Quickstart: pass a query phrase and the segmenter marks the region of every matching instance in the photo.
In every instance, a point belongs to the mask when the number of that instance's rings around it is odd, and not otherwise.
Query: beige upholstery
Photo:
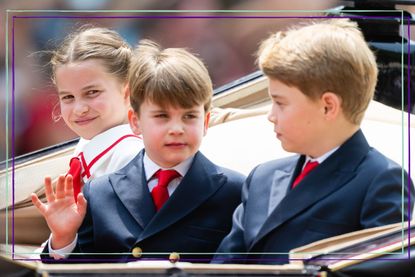
[[[266,113],[270,107],[269,104],[262,108],[251,110],[225,109],[217,109],[214,117],[220,120],[223,124],[215,125],[209,129],[207,134],[202,144],[201,150],[213,161],[221,165],[238,170],[246,174],[258,163],[290,155],[282,149],[273,131],[273,125],[266,119]],[[408,130],[407,126],[408,118],[408,114],[392,108],[375,101],[371,101],[361,126],[364,133],[370,145],[376,148],[390,158],[403,166],[408,171]],[[415,116],[410,114],[411,120],[411,133],[415,135]],[[415,172],[413,164],[410,172]]]

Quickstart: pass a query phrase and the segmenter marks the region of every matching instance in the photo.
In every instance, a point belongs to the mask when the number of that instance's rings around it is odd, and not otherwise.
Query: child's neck
[[[325,135],[321,139],[321,143],[319,143],[319,146],[309,153],[307,155],[312,158],[316,158],[321,156],[335,148],[340,146],[344,143],[354,134],[360,129],[360,125],[351,124],[351,123],[336,125],[336,127],[325,131]]]

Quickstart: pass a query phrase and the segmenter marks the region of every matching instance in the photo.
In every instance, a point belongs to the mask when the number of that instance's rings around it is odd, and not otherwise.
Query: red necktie
[[[296,187],[306,175],[310,172],[316,167],[320,164],[316,161],[312,162],[309,161],[305,166],[300,174],[297,176],[292,185],[292,188]]]
[[[82,169],[80,161],[77,157],[73,157],[70,161],[70,168],[67,174],[65,175],[71,174],[73,178],[73,186],[75,202],[77,201],[77,196],[81,191],[82,187],[81,176],[81,171]]]
[[[153,198],[154,203],[157,211],[160,210],[164,203],[168,200],[169,196],[167,187],[170,182],[174,179],[178,177],[180,177],[180,175],[177,171],[173,170],[160,170],[155,173],[155,175],[158,179],[158,183],[153,189],[151,193]]]

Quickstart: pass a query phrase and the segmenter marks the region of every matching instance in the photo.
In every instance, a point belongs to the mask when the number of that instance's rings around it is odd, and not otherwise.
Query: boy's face
[[[272,102],[271,110],[268,115],[268,119],[274,124],[274,131],[281,142],[283,148],[287,151],[313,156],[313,153],[318,153],[321,142],[321,137],[324,136],[324,105],[319,100],[313,101],[304,94],[296,87],[290,87],[275,79],[269,79],[269,92]]]
[[[187,109],[169,106],[163,108],[158,105],[148,101],[146,101],[140,105],[140,114],[138,115],[134,112],[130,111],[129,116],[130,125],[135,133],[142,135],[147,155],[156,163],[161,167],[168,168],[175,166],[193,155],[197,152],[201,143],[203,137],[207,131],[210,113],[205,114],[203,104]]]
[[[86,139],[90,139],[103,132],[111,128],[121,124],[126,123],[129,104],[129,98],[124,88],[124,84],[111,74],[107,73],[103,65],[99,62],[95,60],[87,60],[79,62],[66,64],[58,67],[55,73],[61,113],[62,117],[69,128],[78,135]]]

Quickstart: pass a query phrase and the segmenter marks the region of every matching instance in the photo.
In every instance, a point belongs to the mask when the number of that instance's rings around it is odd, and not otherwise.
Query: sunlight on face
[[[129,100],[124,91],[124,84],[119,81],[116,77],[106,72],[104,67],[98,60],[88,60],[60,66],[56,69],[56,86],[58,91],[61,113],[62,117],[69,128],[82,137],[89,140],[98,134],[116,126],[127,122],[127,113],[129,105]]]
[[[140,105],[140,115],[134,114],[130,119],[130,124],[134,130],[142,135],[147,155],[156,163],[160,166],[166,168],[172,167],[192,156],[198,151],[203,137],[206,133],[208,125],[209,114],[205,114],[204,106],[200,105],[187,109],[179,108],[170,106],[163,108],[153,103],[146,101]]]
[[[298,88],[288,86],[277,80],[269,79],[269,94],[272,101],[271,109],[268,115],[268,119],[274,124],[274,131],[277,137],[281,142],[282,146],[286,151],[305,154],[318,144],[319,137],[321,137],[320,131],[323,123],[322,111],[322,107],[319,101],[313,101],[304,94]]]

